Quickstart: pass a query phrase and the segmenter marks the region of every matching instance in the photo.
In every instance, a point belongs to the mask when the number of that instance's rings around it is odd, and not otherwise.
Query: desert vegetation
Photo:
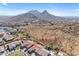
[[[29,26],[31,25],[19,27],[21,29],[25,29],[23,30],[26,35],[28,34],[31,38],[31,40],[32,40],[37,43],[40,44],[46,48],[46,47],[50,47],[52,51],[59,49],[60,50],[68,55],[79,55],[79,43],[78,45],[79,41],[79,29],[78,31],[79,27],[77,26],[79,26],[77,22],[75,25],[75,23],[68,25],[70,24],[63,23],[59,24],[61,23],[56,23],[52,25],[33,25]]]

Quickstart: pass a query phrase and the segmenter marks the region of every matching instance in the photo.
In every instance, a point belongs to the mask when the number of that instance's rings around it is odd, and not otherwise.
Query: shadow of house
[[[3,45],[3,38],[0,38],[0,45]]]

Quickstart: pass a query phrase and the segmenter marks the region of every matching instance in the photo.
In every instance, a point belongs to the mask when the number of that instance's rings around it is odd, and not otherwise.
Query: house
[[[50,56],[52,54],[48,53],[50,52],[44,49],[40,49],[35,51],[38,55],[43,56]]]
[[[36,48],[35,52],[37,55],[44,56],[49,56],[50,55],[49,51],[45,49],[41,46],[37,44],[36,43],[35,50]]]
[[[27,40],[26,43],[26,47],[27,49],[33,46],[34,44],[35,43],[29,40]]]
[[[33,46],[34,43],[31,41],[24,39],[23,40],[22,38],[20,47],[21,51],[23,51],[25,53],[30,53],[28,50],[29,48]]]
[[[22,41],[22,43],[25,47],[25,44],[27,49],[28,49],[28,53],[30,54],[34,53],[34,55],[43,56],[50,56],[51,55],[48,50],[44,49],[43,46],[42,46],[38,44],[33,44],[35,43],[29,40],[25,40],[27,41]]]
[[[17,46],[16,47],[21,45],[21,40],[17,41],[16,41],[13,43]]]
[[[15,49],[16,45],[13,43],[15,42],[11,43],[5,45],[7,51],[8,50],[10,52],[15,51]]]
[[[57,54],[57,56],[68,56],[68,54],[62,51],[59,51]]]
[[[21,46],[25,46],[27,49],[31,47],[34,43],[32,41],[28,40],[21,40]]]
[[[28,49],[28,53],[32,54],[33,53],[34,53],[36,49],[35,46],[33,46]]]
[[[12,45],[10,46],[16,47],[17,43],[16,41],[14,42],[9,43]]]
[[[36,44],[27,50],[31,51],[29,52],[34,51],[38,50],[42,48],[42,46]]]
[[[32,53],[30,54],[34,53],[38,56],[49,56],[50,55],[49,51],[45,50],[41,45],[35,44],[35,45],[28,49],[28,52]]]
[[[64,56],[63,53],[64,52],[59,51],[57,54],[57,56]]]
[[[3,54],[5,50],[4,51],[4,46],[0,46],[0,55],[2,55]]]
[[[13,41],[15,37],[12,35],[4,34],[3,39],[5,42],[12,41]]]

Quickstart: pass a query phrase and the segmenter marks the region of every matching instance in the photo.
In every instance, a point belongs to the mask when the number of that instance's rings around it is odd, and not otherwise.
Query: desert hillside
[[[66,24],[60,23],[62,24],[58,23],[60,24],[56,23],[58,24],[48,25],[30,25],[32,26],[28,25],[30,26],[20,27],[23,31],[24,33],[28,33],[32,38],[31,39],[35,42],[42,45],[42,46],[47,47],[51,47],[53,52],[54,47],[55,48],[61,49],[60,50],[68,55],[79,55],[79,30],[78,32],[79,27],[77,26],[79,26],[77,23],[75,24],[76,23],[72,24],[68,25],[70,24]],[[24,31],[23,29],[24,27]]]

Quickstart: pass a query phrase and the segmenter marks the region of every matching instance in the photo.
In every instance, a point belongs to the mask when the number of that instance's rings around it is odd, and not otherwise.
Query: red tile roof
[[[30,48],[29,47],[29,51],[31,51],[35,50],[36,53],[43,56],[46,56],[50,53],[48,51],[44,49],[41,45],[36,44]]]
[[[10,35],[7,35],[3,36],[4,39],[9,40],[13,40],[14,38],[14,36]]]

